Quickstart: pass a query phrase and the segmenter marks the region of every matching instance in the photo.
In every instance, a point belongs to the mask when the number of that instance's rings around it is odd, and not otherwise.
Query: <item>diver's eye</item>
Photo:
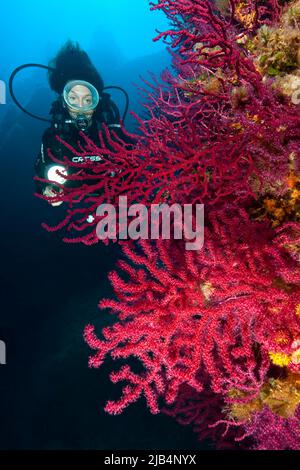
[[[74,103],[78,101],[76,97],[74,96],[69,96],[69,101],[72,103]]]

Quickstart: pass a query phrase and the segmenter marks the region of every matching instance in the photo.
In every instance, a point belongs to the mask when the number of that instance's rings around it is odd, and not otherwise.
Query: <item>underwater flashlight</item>
[[[47,175],[47,179],[51,181],[53,181],[60,184],[64,184],[67,180],[62,176],[57,173],[58,171],[64,175],[67,176],[68,174],[66,168],[60,165],[52,165],[48,170]]]

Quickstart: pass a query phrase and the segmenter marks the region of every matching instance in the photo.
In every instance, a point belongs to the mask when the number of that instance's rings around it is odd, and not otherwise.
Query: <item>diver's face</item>
[[[75,85],[70,91],[68,95],[68,100],[69,104],[74,106],[79,109],[75,109],[68,107],[69,114],[75,119],[80,113],[80,115],[84,114],[88,118],[94,114],[94,110],[84,111],[80,109],[92,105],[92,95],[90,91],[86,86],[82,85]]]
[[[92,95],[90,91],[86,86],[82,85],[75,85],[70,91],[68,95],[68,100],[70,104],[75,106],[78,107],[83,107],[90,106],[92,103]]]

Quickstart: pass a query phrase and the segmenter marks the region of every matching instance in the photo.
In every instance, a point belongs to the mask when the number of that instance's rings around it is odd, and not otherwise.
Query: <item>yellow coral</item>
[[[229,126],[235,130],[240,132],[240,131],[244,130],[243,125],[242,127],[241,123],[237,122],[233,123]]]
[[[204,296],[207,301],[209,300],[214,290],[215,290],[210,282],[206,282],[200,285],[200,287],[202,292]]]
[[[291,356],[287,355],[283,353],[277,353],[269,352],[269,356],[271,361],[273,364],[281,367],[285,367],[289,365],[291,361]]]
[[[285,418],[293,416],[300,403],[300,382],[298,374],[289,373],[285,378],[273,379],[269,379],[263,386],[258,397],[249,400],[249,402],[243,403],[234,403],[226,410],[232,418],[241,421],[251,419],[252,414],[255,412],[261,411],[266,404],[276,414]],[[229,398],[247,398],[246,393],[236,390],[229,391]]]
[[[280,197],[272,196],[268,190],[268,196],[263,198],[262,197],[258,200],[257,207],[251,211],[256,219],[262,219],[266,216],[271,219],[273,227],[280,225],[284,221],[300,221],[300,176],[293,170],[291,170],[286,178],[281,183],[282,188],[286,188],[286,192]],[[293,162],[290,162],[290,167],[292,167]],[[257,190],[261,192],[261,187]]]
[[[283,332],[277,336],[276,340],[275,340],[277,344],[281,345],[285,345],[288,344],[288,339],[285,333]]]
[[[256,19],[257,13],[255,9],[246,1],[241,1],[237,3],[235,13],[235,18],[239,21],[248,29],[253,27]]]
[[[275,413],[283,417],[287,418],[294,415],[297,408],[300,403],[300,396],[299,377],[295,374],[289,374],[286,379],[270,380],[263,388],[260,395],[261,399],[264,404],[268,405],[271,410]]]
[[[275,199],[265,198],[264,200],[264,204],[267,210],[268,211],[270,212],[274,210],[276,206],[276,202]]]
[[[222,72],[219,68],[214,74],[204,73],[200,73],[195,77],[182,83],[182,87],[184,91],[185,97],[192,98],[195,94],[196,98],[200,93],[204,91],[208,93],[217,94],[221,93],[222,89],[222,82],[223,76]],[[201,46],[196,44],[194,47],[195,50],[198,50]]]
[[[291,189],[295,188],[295,187],[298,182],[300,182],[300,178],[294,173],[296,172],[291,171],[288,176],[287,179],[288,187]]]

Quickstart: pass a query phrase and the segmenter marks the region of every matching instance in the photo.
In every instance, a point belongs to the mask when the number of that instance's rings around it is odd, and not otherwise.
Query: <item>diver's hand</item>
[[[53,190],[54,189],[50,186],[46,186],[43,191],[43,195],[47,197],[53,197],[57,196],[57,192]],[[57,207],[64,203],[63,202],[63,201],[54,202],[52,203],[49,201],[48,201],[53,207]],[[63,191],[60,189],[58,189],[58,192],[60,193]]]

